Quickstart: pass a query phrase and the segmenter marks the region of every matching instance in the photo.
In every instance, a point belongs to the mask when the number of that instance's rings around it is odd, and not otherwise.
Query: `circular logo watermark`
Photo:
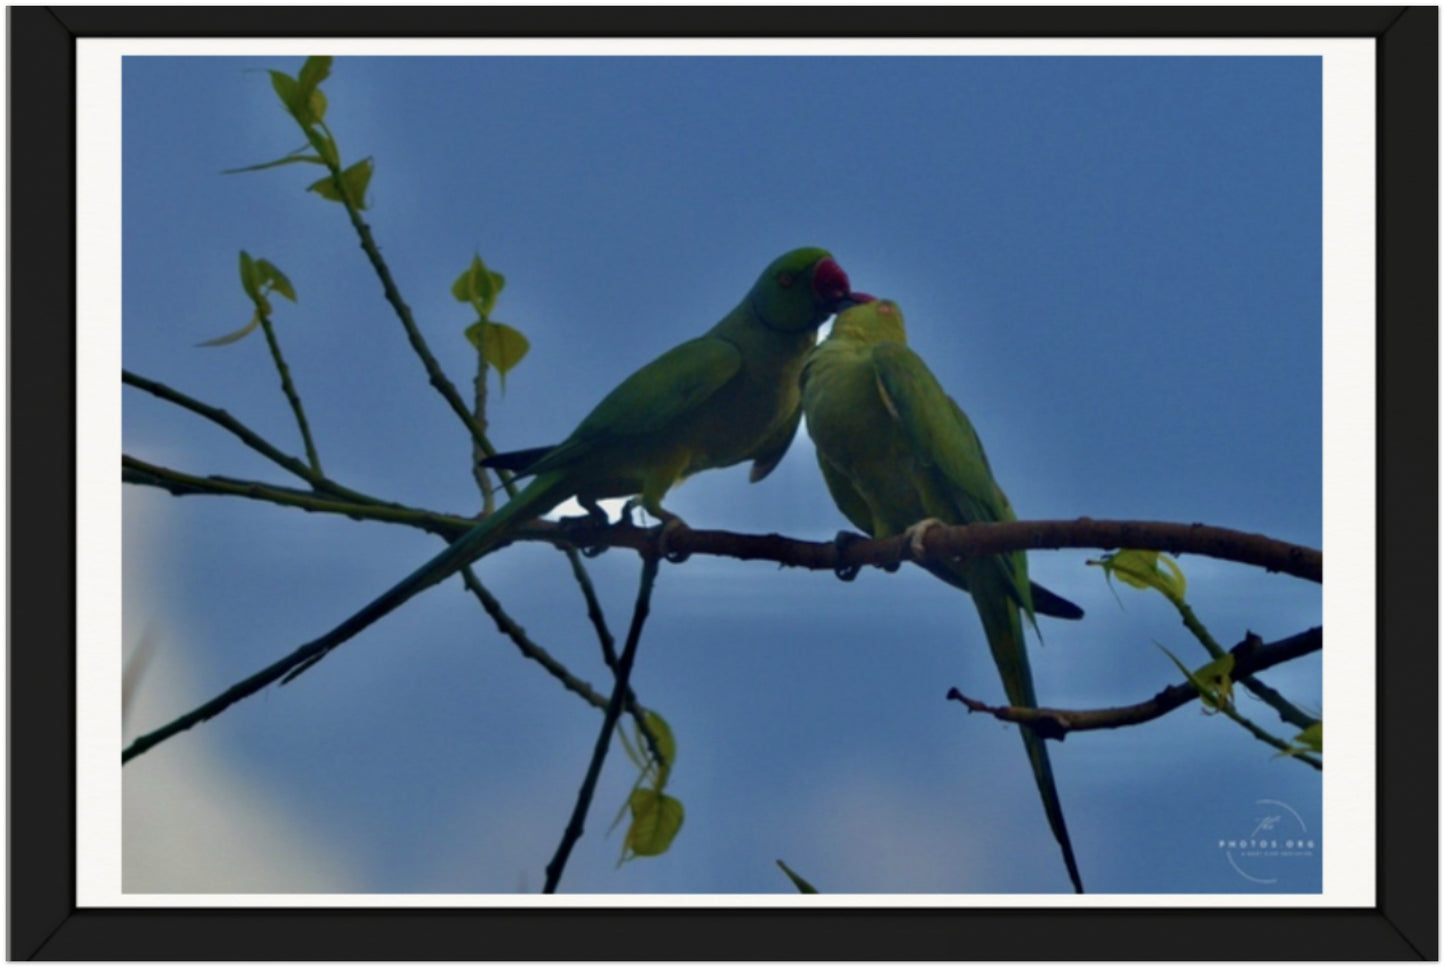
[[[1309,830],[1300,814],[1283,801],[1271,799],[1255,800],[1249,821],[1239,825],[1239,834],[1248,831],[1247,836],[1227,836],[1218,839],[1218,850],[1237,874],[1251,882],[1263,885],[1276,884],[1303,860],[1313,863],[1321,847],[1320,837]]]

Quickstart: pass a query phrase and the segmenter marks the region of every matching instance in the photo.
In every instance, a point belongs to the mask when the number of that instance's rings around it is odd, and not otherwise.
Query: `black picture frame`
[[[1433,7],[985,8],[228,8],[24,7],[9,9],[11,426],[9,958],[58,960],[161,959],[740,960],[1160,959],[1240,956],[1251,960],[1438,959],[1438,544],[1438,9]],[[1278,36],[1374,38],[1377,52],[1378,566],[1378,882],[1374,909],[682,909],[84,909],[76,907],[75,772],[75,366],[75,44],[78,37],[327,36],[874,36],[1089,37]]]

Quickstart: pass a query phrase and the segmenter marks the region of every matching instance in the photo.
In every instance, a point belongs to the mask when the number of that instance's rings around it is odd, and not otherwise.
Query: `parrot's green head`
[[[903,315],[897,304],[890,300],[874,300],[861,294],[853,294],[862,301],[840,313],[834,323],[829,338],[850,339],[871,343],[892,341],[906,344],[906,332]]]
[[[790,332],[799,332],[816,329],[830,316],[853,302],[848,276],[825,249],[800,247],[773,261],[764,271],[747,297],[751,308],[767,328]]]

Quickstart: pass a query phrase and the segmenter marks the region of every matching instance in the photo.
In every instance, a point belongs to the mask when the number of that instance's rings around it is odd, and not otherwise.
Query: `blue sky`
[[[632,369],[717,321],[777,254],[803,244],[829,247],[858,288],[900,302],[914,346],[971,418],[1020,517],[1197,520],[1321,546],[1321,102],[1318,58],[610,58],[394,58],[339,58],[324,88],[344,159],[375,158],[367,219],[426,338],[453,381],[468,386],[475,364],[449,285],[476,252],[508,279],[494,316],[526,333],[533,349],[490,402],[491,437],[501,450],[555,442]],[[633,679],[640,698],[671,722],[680,752],[669,790],[686,804],[687,822],[669,854],[616,867],[623,831],[605,832],[636,775],[615,748],[562,889],[574,892],[790,892],[779,857],[826,892],[1055,892],[1069,887],[1013,730],[942,700],[950,685],[991,701],[1003,696],[970,602],[916,567],[856,580],[701,556],[663,570]],[[537,891],[587,764],[600,716],[518,655],[455,580],[426,593],[291,685],[257,696],[125,768],[127,890],[488,892]],[[414,505],[469,514],[479,509],[467,438],[422,374],[339,207],[303,190],[319,173],[304,165],[226,177],[220,171],[277,157],[302,143],[263,71],[300,69],[299,58],[126,58],[124,73],[124,366],[228,410],[292,454],[302,449],[260,333],[225,348],[196,348],[249,318],[235,268],[239,248],[280,265],[300,294],[275,320],[328,473],[347,485]],[[325,630],[441,548],[429,535],[247,502],[126,487],[126,641],[151,634],[157,650],[126,730],[156,726]],[[1083,878],[1095,893],[1319,891],[1318,852],[1261,886],[1232,870],[1216,843],[1249,833],[1270,800],[1287,803],[1311,832],[1320,829],[1320,776],[1193,707],[1137,729],[1075,735],[1050,749]],[[1032,553],[1032,574],[1089,611],[1083,623],[1044,622],[1031,656],[1041,702],[1070,709],[1137,703],[1179,677],[1155,642],[1200,665],[1204,656],[1162,599],[1106,586],[1088,550]],[[802,433],[776,473],[752,486],[743,467],[704,473],[667,502],[694,526],[826,540],[842,527]],[[478,573],[530,635],[599,689],[608,683],[582,603],[557,552],[523,544],[486,558]],[[1221,642],[1280,638],[1320,623],[1320,588],[1256,569],[1185,557],[1191,604]],[[212,425],[127,387],[123,414],[126,453],[185,471],[295,483]],[[626,630],[638,558],[616,550],[588,563],[615,632]],[[1317,654],[1264,677],[1304,706],[1321,708]],[[1240,708],[1275,733],[1293,732],[1245,697]]]

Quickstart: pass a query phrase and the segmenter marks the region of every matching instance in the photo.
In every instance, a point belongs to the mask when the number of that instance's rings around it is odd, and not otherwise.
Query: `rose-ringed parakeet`
[[[803,402],[806,424],[830,493],[846,518],[873,537],[886,537],[912,531],[916,540],[930,519],[950,524],[1016,520],[1009,501],[994,479],[980,441],[967,417],[941,387],[922,359],[907,346],[902,314],[892,301],[868,301],[840,313],[829,336],[811,353],[804,370]],[[1033,624],[1036,598],[1047,598],[1051,612],[1072,618],[1083,614],[1075,605],[1030,584],[1024,552],[926,562],[923,566],[948,583],[971,592],[1010,704],[1034,708],[1036,700],[1023,634],[1023,617]],[[1059,844],[1074,888],[1083,891],[1044,740],[1028,727],[1020,728],[1050,826]]]
[[[516,526],[541,515],[572,496],[593,509],[599,499],[637,495],[648,512],[670,524],[676,519],[660,505],[668,490],[690,474],[752,460],[754,481],[761,478],[780,460],[795,434],[800,417],[800,373],[807,354],[815,345],[817,328],[840,307],[851,305],[849,279],[828,251],[820,248],[799,248],[771,262],[739,304],[703,335],[681,344],[640,368],[609,393],[565,440],[528,468],[534,479],[520,493],[441,552],[330,631],[275,664],[276,676],[290,679],[319,661],[330,651],[428,587],[448,577],[506,539]]]

